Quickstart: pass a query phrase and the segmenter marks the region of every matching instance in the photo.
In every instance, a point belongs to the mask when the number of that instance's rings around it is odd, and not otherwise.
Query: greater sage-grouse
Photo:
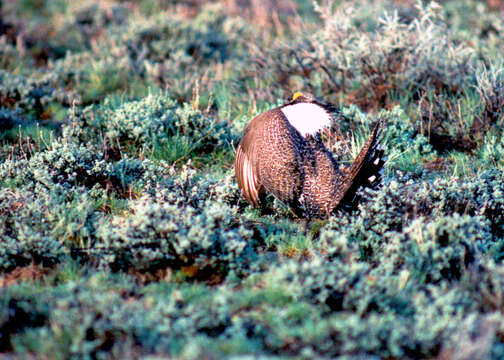
[[[380,171],[384,164],[383,149],[378,148],[383,126],[380,121],[373,128],[369,138],[352,164],[341,168],[324,145],[320,136],[320,130],[330,126],[335,107],[316,99],[313,95],[297,92],[288,103],[258,115],[248,124],[237,150],[235,161],[235,172],[238,184],[245,199],[253,206],[259,206],[267,194],[272,194],[291,209],[297,216],[305,218],[323,218],[328,216],[345,203],[351,203],[357,190],[361,185],[374,187],[380,180]]]

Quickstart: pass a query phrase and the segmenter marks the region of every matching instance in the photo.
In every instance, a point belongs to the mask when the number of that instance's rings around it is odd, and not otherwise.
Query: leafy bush
[[[72,103],[72,94],[66,92],[62,89],[57,87],[55,76],[50,74],[44,76],[39,79],[35,78],[28,78],[14,75],[4,70],[0,70],[0,103],[5,107],[18,108],[28,113],[35,113],[35,115],[40,116],[50,103],[55,102],[66,104]]]
[[[2,107],[1,109],[0,107],[0,129],[4,131],[12,129],[22,124],[23,120],[18,111]]]
[[[351,6],[343,13],[340,8],[332,7],[330,3],[316,8],[325,24],[320,30],[302,37],[292,45],[281,44],[266,53],[266,58],[256,62],[262,66],[258,70],[274,77],[287,77],[292,74],[300,74],[303,78],[303,86],[314,87],[313,91],[326,93],[340,90],[350,97],[350,101],[366,109],[375,109],[392,105],[395,94],[406,91],[415,94],[422,88],[448,89],[453,92],[469,79],[471,74],[471,66],[474,62],[474,51],[469,47],[457,44],[447,37],[437,4],[433,4],[420,8],[417,16],[405,23],[396,11],[382,16],[371,31],[362,28],[359,17],[360,11],[353,11]]]
[[[57,74],[60,83],[76,89],[81,96],[83,104],[87,105],[101,100],[110,94],[125,88],[138,95],[144,95],[147,83],[151,87],[157,85],[169,88],[174,98],[188,101],[193,95],[196,87],[207,94],[216,81],[214,73],[218,71],[220,64],[232,60],[231,55],[242,57],[238,50],[243,49],[240,37],[246,35],[246,25],[236,19],[228,19],[221,5],[208,5],[204,7],[203,12],[192,21],[174,15],[172,11],[164,11],[148,17],[129,17],[123,15],[129,13],[120,5],[114,6],[109,10],[93,3],[74,10],[76,26],[80,30],[79,41],[83,43],[85,51],[64,53],[48,63],[48,70],[53,74]]]
[[[32,189],[36,189],[39,184],[49,190],[62,188],[69,190],[76,186],[84,186],[89,189],[96,188],[107,190],[114,190],[121,195],[133,186],[143,186],[162,175],[165,171],[162,167],[158,166],[147,160],[143,161],[125,158],[113,163],[107,162],[104,155],[92,145],[78,145],[72,142],[61,141],[52,143],[49,149],[36,153],[28,159],[24,158],[7,160],[0,167],[0,179],[11,186],[27,186]]]
[[[139,101],[127,102],[116,109],[107,109],[103,111],[105,135],[110,143],[120,148],[130,146],[148,154],[152,154],[156,157],[160,157],[169,161],[174,161],[191,154],[209,152],[224,145],[229,138],[225,125],[207,117],[187,104],[182,107],[177,105],[173,100],[161,95],[151,95]],[[170,152],[178,144],[182,146],[181,151]]]
[[[223,271],[222,267],[234,267],[246,250],[247,240],[250,236],[249,231],[233,222],[230,210],[225,207],[206,203],[200,210],[187,205],[181,208],[171,204],[140,200],[131,209],[133,214],[125,219],[120,216],[113,218],[110,224],[106,223],[98,229],[98,238],[110,254],[104,258],[114,267],[126,268],[132,266],[139,270],[168,266],[174,268],[193,267],[194,271],[213,269]]]
[[[200,210],[207,206],[209,201],[220,203],[231,207],[231,208],[244,205],[244,200],[240,198],[240,191],[234,180],[234,175],[228,173],[224,177],[207,175],[203,176],[189,162],[178,169],[174,166],[167,168],[168,176],[162,181],[158,181],[151,191],[146,191],[149,195],[151,200],[176,206],[180,208],[187,206]]]
[[[480,68],[476,75],[477,81],[477,90],[480,96],[483,108],[482,112],[483,114],[480,120],[483,124],[497,124],[501,125],[504,120],[503,107],[504,109],[504,81],[503,64],[499,62],[491,63],[489,67],[480,67]]]
[[[400,182],[394,180],[375,191],[369,191],[363,197],[364,202],[359,205],[359,215],[345,215],[330,222],[327,229],[334,230],[359,244],[363,257],[378,262],[383,255],[384,246],[397,246],[416,238],[421,242],[424,233],[430,233],[433,239],[442,238],[447,241],[453,237],[463,240],[462,234],[468,239],[469,249],[476,245],[485,251],[501,239],[503,222],[501,209],[504,204],[502,196],[502,172],[489,171],[477,179],[470,179],[459,181],[437,179],[431,182],[417,182],[405,179]],[[449,222],[454,228],[442,230]],[[459,217],[463,214],[468,217]],[[397,261],[403,263],[404,259]]]
[[[0,38],[0,69],[4,69],[8,71],[12,71],[18,67],[26,66],[27,67],[33,67],[33,59],[28,57],[24,57],[21,51],[14,46],[8,42],[6,37],[2,37],[4,38]]]
[[[243,47],[242,39],[247,39],[251,37],[244,22],[228,16],[220,4],[213,4],[203,7],[201,13],[190,22],[178,19],[169,12],[157,14],[147,22],[143,21],[134,23],[128,30],[127,36],[122,35],[122,41],[127,50],[128,55],[134,64],[141,64],[141,69],[150,81],[168,86],[173,95],[187,101],[193,93],[195,85],[205,92],[210,90],[208,85],[215,85],[213,81],[219,68],[219,64],[232,61],[235,67],[241,68],[242,64],[233,60],[233,58],[241,59]],[[209,69],[209,73],[204,74],[205,69]]]
[[[0,271],[4,271],[33,262],[50,265],[60,261],[65,252],[63,244],[53,235],[54,223],[47,218],[47,213],[54,210],[55,202],[51,202],[45,193],[41,192],[37,197],[29,192],[17,192],[7,189],[2,189],[0,193],[0,239]]]

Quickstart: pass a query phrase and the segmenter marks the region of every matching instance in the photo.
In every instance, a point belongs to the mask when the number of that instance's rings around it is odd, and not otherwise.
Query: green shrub
[[[476,75],[477,85],[477,90],[480,96],[482,109],[481,122],[486,125],[493,124],[502,125],[504,118],[504,82],[503,63],[499,61],[491,63],[489,66],[480,66]]]
[[[487,248],[491,242],[491,236],[487,225],[484,220],[479,217],[460,216],[456,213],[452,216],[438,217],[433,221],[427,221],[423,218],[415,219],[404,232],[406,238],[392,239],[384,247],[385,252],[389,255],[388,261],[392,261],[397,264],[404,264],[406,269],[423,282],[432,282],[436,283],[442,280],[456,281],[461,279],[467,269],[478,263],[477,259],[481,254],[481,250]]]
[[[178,169],[174,165],[167,169],[168,175],[163,181],[159,181],[152,190],[147,192],[153,200],[160,203],[164,203],[176,206],[180,208],[188,206],[201,210],[206,206],[208,201],[219,203],[232,207],[242,207],[244,204],[244,200],[240,198],[240,191],[234,180],[234,174],[227,173],[224,177],[212,175],[202,175],[189,162]]]
[[[136,149],[156,158],[168,157],[164,159],[172,162],[196,153],[210,152],[215,149],[223,146],[230,137],[223,123],[217,123],[212,119],[207,117],[187,104],[180,106],[168,97],[161,95],[151,95],[139,101],[127,102],[116,108],[103,110],[105,135],[111,144],[119,148],[123,147]],[[171,148],[180,142],[187,144],[180,151],[170,152]]]
[[[303,86],[311,88],[316,93],[332,93],[336,91],[343,91],[350,101],[366,109],[379,109],[386,106],[390,107],[398,93],[415,93],[424,88],[448,89],[453,92],[472,76],[471,65],[475,62],[473,49],[467,46],[457,44],[446,35],[446,26],[443,22],[437,4],[432,4],[419,8],[419,13],[406,23],[399,15],[397,11],[383,14],[379,19],[375,17],[369,31],[362,26],[360,17],[366,9],[353,10],[351,4],[343,14],[342,9],[328,4],[316,7],[324,23],[323,27],[317,31],[299,37],[297,41],[287,44],[281,43],[271,49],[261,61],[256,61],[262,67],[257,70],[279,80],[283,78],[288,80],[290,76],[299,74],[303,80]]]
[[[19,108],[28,113],[33,113],[39,117],[51,102],[57,102],[63,104],[70,104],[72,100],[72,94],[66,92],[62,89],[57,87],[55,74],[48,74],[39,78],[34,77],[27,78],[15,75],[4,70],[0,70],[0,101],[3,106],[8,106],[12,108]]]
[[[24,67],[31,68],[34,66],[34,62],[32,58],[23,56],[24,55],[21,51],[11,44],[8,43],[6,37],[3,37],[0,41],[0,69],[4,69],[8,71],[12,71]]]
[[[64,246],[53,234],[53,223],[47,218],[48,212],[54,210],[55,203],[43,192],[36,196],[29,192],[18,192],[3,188],[0,192],[0,239],[0,271],[4,271],[28,264],[32,262],[41,263],[48,266],[56,263],[61,260],[65,252]]]
[[[182,208],[166,203],[160,203],[143,200],[138,200],[131,209],[133,215],[125,218],[118,216],[98,228],[98,237],[100,242],[109,253],[104,259],[114,267],[125,268],[133,266],[138,270],[167,266],[178,269],[184,266],[196,266],[198,270],[206,270],[213,269],[220,271],[235,267],[241,255],[246,254],[247,242],[251,232],[233,222],[230,210],[226,207],[208,203],[201,209],[194,208],[188,205]]]
[[[0,107],[0,128],[1,130],[6,132],[9,130],[15,129],[16,127],[21,125],[23,122],[23,120],[20,114],[19,110],[13,110],[6,108],[2,107],[1,109]]]
[[[152,185],[152,180],[161,177],[165,171],[162,167],[158,166],[147,160],[143,161],[126,157],[116,162],[107,162],[102,152],[92,145],[85,146],[62,140],[61,142],[54,141],[47,150],[35,153],[28,159],[10,159],[0,165],[0,178],[3,183],[16,187],[27,186],[35,190],[39,184],[49,190],[62,185],[63,189],[71,190],[75,187],[83,186],[88,189],[99,188],[109,191],[114,190],[120,194],[123,194],[135,186],[143,186],[148,183]]]

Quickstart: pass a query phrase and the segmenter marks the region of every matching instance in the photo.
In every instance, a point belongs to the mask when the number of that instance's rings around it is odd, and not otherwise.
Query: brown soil
[[[9,272],[4,274],[0,274],[0,287],[6,287],[14,285],[20,282],[27,281],[34,281],[38,280],[50,273],[50,269],[32,263],[31,265],[23,267],[18,267],[13,270]]]

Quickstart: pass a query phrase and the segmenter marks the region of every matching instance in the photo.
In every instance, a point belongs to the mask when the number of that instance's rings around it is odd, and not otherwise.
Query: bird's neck
[[[291,125],[305,138],[310,135],[314,136],[320,132],[324,128],[330,126],[331,122],[331,115],[322,107],[313,103],[298,103],[296,104],[288,105],[281,108],[281,110]]]

